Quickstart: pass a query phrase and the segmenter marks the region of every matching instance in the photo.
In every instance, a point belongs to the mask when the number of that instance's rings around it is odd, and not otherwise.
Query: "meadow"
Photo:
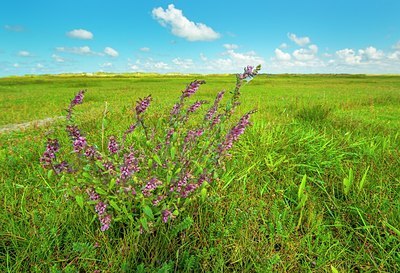
[[[156,232],[133,236],[129,229],[102,232],[90,213],[66,195],[66,190],[55,176],[48,176],[38,161],[45,148],[45,140],[50,134],[66,139],[62,119],[56,119],[52,124],[0,133],[0,272],[400,272],[400,76],[332,75],[271,75],[261,74],[242,88],[242,103],[236,113],[237,117],[254,108],[259,110],[250,118],[253,124],[241,137],[219,179],[211,184],[207,199],[194,199],[186,211]],[[75,110],[80,126],[92,142],[98,141],[102,127],[101,119],[107,102],[108,120],[106,134],[111,135],[128,127],[132,119],[132,108],[137,99],[152,94],[153,102],[147,114],[154,123],[169,110],[187,84],[195,79],[203,79],[208,83],[200,87],[194,98],[213,101],[217,91],[234,89],[235,75],[164,75],[128,74],[123,75],[83,75],[33,76],[0,78],[0,130],[13,124],[63,116],[67,106],[78,90],[86,88],[85,103]]]

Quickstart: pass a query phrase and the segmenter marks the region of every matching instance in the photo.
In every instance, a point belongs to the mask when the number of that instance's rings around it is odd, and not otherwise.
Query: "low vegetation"
[[[251,116],[252,124],[233,146],[215,181],[208,188],[206,197],[191,198],[189,204],[169,221],[148,232],[139,233],[136,225],[113,225],[103,232],[92,207],[80,206],[59,175],[42,168],[40,160],[46,147],[43,140],[56,138],[62,143],[69,143],[63,120],[56,119],[53,124],[0,134],[1,207],[0,212],[0,272],[199,272],[203,271],[266,272],[400,272],[400,77],[392,76],[336,75],[269,75],[261,74],[241,88],[241,103],[232,115],[232,121],[238,121],[243,114],[256,107],[259,111]],[[95,76],[45,76],[0,78],[1,126],[66,115],[65,107],[80,89],[87,89],[84,104],[75,106],[73,114],[74,124],[83,130],[88,143],[101,143],[113,136],[118,140],[132,123],[137,99],[152,95],[151,106],[145,112],[149,127],[157,125],[171,109],[178,96],[177,91],[185,89],[185,84],[194,80],[192,76],[169,75],[100,77]],[[216,92],[226,89],[226,95],[235,88],[233,75],[200,77],[207,82],[186,104],[204,100],[214,101]],[[62,156],[73,157],[71,153],[64,151]],[[225,97],[222,106],[229,101]]]

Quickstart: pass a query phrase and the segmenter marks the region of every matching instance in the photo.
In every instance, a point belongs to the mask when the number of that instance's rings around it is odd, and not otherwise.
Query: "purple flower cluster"
[[[107,204],[106,204],[101,201],[100,202],[99,201],[95,207],[95,210],[98,214],[99,216],[103,215],[106,211],[107,207]]]
[[[171,144],[170,143],[171,138],[174,132],[174,129],[170,129],[167,133],[165,141],[166,146],[167,145]]]
[[[103,163],[103,168],[104,166],[105,171],[109,172],[110,174],[114,174],[116,171],[116,169],[113,163],[109,161],[107,161]]]
[[[136,158],[133,152],[129,152],[131,153],[124,155],[124,164],[121,166],[120,171],[121,172],[120,177],[118,180],[118,183],[122,182],[126,182],[132,175],[133,173],[141,171],[140,170],[139,165],[138,167],[139,162],[138,158]]]
[[[72,115],[72,111],[73,107],[77,105],[78,104],[82,104],[84,96],[85,90],[80,90],[78,93],[71,102],[67,111],[68,112],[67,116],[67,120],[70,120]]]
[[[97,193],[93,188],[89,188],[91,189],[87,189],[86,191],[89,196],[90,200],[94,201],[99,200],[100,196]]]
[[[101,160],[102,158],[101,154],[97,151],[96,147],[92,145],[93,146],[90,146],[86,149],[85,154],[86,157],[92,160]]]
[[[119,146],[114,136],[110,136],[108,145],[108,149],[110,153],[110,154],[114,154],[118,153],[119,149]]]
[[[209,109],[205,116],[205,120],[212,120],[214,116],[218,109],[218,106],[223,97],[225,93],[225,91],[220,91],[217,95],[214,101],[214,102],[213,106]]]
[[[166,210],[162,211],[163,222],[166,223],[168,222],[168,218],[169,219],[172,218],[170,219],[174,218],[174,216],[171,211],[170,212],[167,208]]]
[[[203,80],[195,80],[188,85],[186,89],[182,91],[182,96],[183,98],[187,98],[191,96],[199,89],[200,85],[205,84],[205,81]]]
[[[52,166],[52,161],[56,159],[56,154],[59,150],[60,146],[59,143],[57,139],[48,139],[45,152],[44,152],[42,157],[40,158],[40,162],[41,162],[43,167],[47,168],[51,166]]]
[[[239,136],[243,134],[246,128],[250,123],[249,118],[250,120],[250,115],[256,111],[249,111],[251,112],[246,113],[239,121],[237,125],[233,127],[229,133],[227,135],[225,141],[221,144],[219,145],[218,149],[220,154],[227,150],[228,150],[232,147],[233,143],[234,142],[238,140]]]
[[[244,68],[244,73],[242,74],[238,74],[238,78],[241,80],[245,79],[249,79],[249,80],[255,77],[258,73],[260,69],[260,66],[257,66],[256,68],[252,66],[248,66]]]
[[[64,171],[71,173],[73,172],[71,168],[67,162],[65,161],[60,162],[62,163],[56,164],[54,165],[54,169],[57,174],[59,174]]]
[[[181,106],[181,105],[180,103],[176,103],[176,105],[175,103],[170,113],[171,116],[174,116],[178,114],[180,110]]]
[[[144,98],[138,100],[135,108],[137,116],[138,116],[144,112],[145,112],[148,107],[149,107],[150,103],[152,100],[151,95],[148,96]]]
[[[156,178],[151,178],[153,179],[150,179],[142,191],[143,195],[147,197],[149,197],[154,189],[156,189],[158,186],[162,185],[162,182]]]
[[[201,105],[208,103],[208,102],[204,100],[199,100],[201,101],[197,101],[188,108],[187,112],[190,113],[194,113],[200,106],[201,108]]]
[[[112,219],[110,214],[105,214],[107,215],[103,215],[99,216],[99,220],[101,224],[101,231],[103,232],[109,229],[110,224]]]
[[[96,213],[97,211],[99,222],[100,220],[101,226],[101,231],[105,231],[108,230],[112,220],[111,215],[106,213],[107,208],[107,204],[106,204],[101,201],[100,201],[96,204],[95,209]]]
[[[185,145],[186,144],[196,139],[196,138],[201,136],[202,134],[203,136],[204,131],[203,129],[200,129],[196,130],[189,130],[184,140]]]
[[[184,189],[184,190],[181,191],[181,196],[185,198],[189,196],[192,193],[204,183],[207,177],[205,174],[202,174],[199,178],[197,182],[195,183],[188,183]]]
[[[73,140],[73,144],[74,152],[78,153],[82,151],[87,146],[87,142],[85,137],[81,135],[81,134],[77,126],[73,125],[68,125],[67,128],[69,135],[72,139]]]

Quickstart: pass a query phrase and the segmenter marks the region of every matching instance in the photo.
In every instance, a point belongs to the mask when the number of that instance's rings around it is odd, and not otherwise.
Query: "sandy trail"
[[[2,126],[0,126],[0,134],[14,131],[23,130],[30,128],[35,128],[50,124],[53,122],[62,118],[64,118],[64,116],[57,116],[59,117],[47,118],[39,120],[36,120],[28,122],[15,124],[10,124]]]

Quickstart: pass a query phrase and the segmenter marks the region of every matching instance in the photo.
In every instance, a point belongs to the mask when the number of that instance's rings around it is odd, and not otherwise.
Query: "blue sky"
[[[0,76],[31,74],[78,72],[148,72],[217,73],[238,72],[245,65],[263,64],[263,73],[400,73],[400,0],[311,0],[295,1],[281,0],[225,1],[195,0],[177,1],[149,0],[143,1],[123,0],[105,1],[83,0],[56,1],[52,0],[3,0],[0,11]]]

